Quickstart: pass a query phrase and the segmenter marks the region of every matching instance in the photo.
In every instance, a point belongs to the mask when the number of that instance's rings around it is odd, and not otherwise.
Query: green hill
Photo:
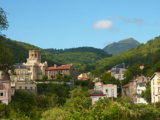
[[[140,43],[134,39],[132,38],[127,38],[129,39],[121,40],[122,41],[112,43],[103,48],[103,50],[110,54],[114,55],[117,54],[124,52],[132,48],[133,48],[137,47]]]
[[[37,49],[35,50],[40,50],[42,54],[42,61],[48,61],[49,65],[58,64],[58,65],[65,64],[74,64],[80,67],[77,67],[83,71],[85,69],[85,65],[88,64],[93,63],[98,60],[100,60],[103,58],[112,56],[103,51],[103,50],[91,47],[83,47],[67,49],[43,49],[33,45],[27,43],[15,41],[4,37],[2,36],[0,36],[0,40],[9,48],[10,48],[13,53],[14,57],[14,63],[16,63],[25,62],[27,57],[28,57],[28,50]]]
[[[133,48],[123,53],[107,58],[105,58],[101,60],[96,62],[93,66],[95,66],[95,70],[93,72],[97,74],[109,69],[113,66],[120,63],[126,63],[128,65],[138,64],[141,65],[145,65],[147,66],[146,70],[147,69],[146,73],[151,73],[151,74],[156,71],[160,71],[160,37],[157,37],[152,40],[148,41],[146,44],[142,44],[135,48]]]

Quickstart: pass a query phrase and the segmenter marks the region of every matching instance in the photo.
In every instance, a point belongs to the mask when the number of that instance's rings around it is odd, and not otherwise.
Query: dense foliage
[[[5,11],[1,8],[0,9],[0,31],[8,28],[9,24],[8,26],[8,23]]]

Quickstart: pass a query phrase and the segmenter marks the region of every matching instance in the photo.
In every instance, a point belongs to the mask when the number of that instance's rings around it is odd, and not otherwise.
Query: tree
[[[9,70],[13,69],[13,57],[12,53],[1,40],[6,38],[3,38],[5,37],[0,36],[0,70],[4,71],[4,72],[8,73],[8,69]]]
[[[5,11],[1,8],[0,9],[0,31],[3,30],[7,29],[9,25],[8,24],[8,23]]]
[[[148,82],[146,88],[146,90],[142,92],[142,96],[149,104],[151,101],[151,91],[150,82]]]

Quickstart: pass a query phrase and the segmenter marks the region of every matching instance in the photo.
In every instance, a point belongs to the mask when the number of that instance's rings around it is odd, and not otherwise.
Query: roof
[[[63,66],[58,66],[50,67],[46,68],[47,71],[56,70],[69,70],[70,69],[72,65],[61,65]]]
[[[15,69],[26,69],[28,68],[24,65],[22,64],[24,63],[18,63],[14,65]]]
[[[150,78],[151,81],[155,76],[156,74],[159,78],[160,76],[160,72],[155,72]]]
[[[92,91],[90,95],[91,96],[105,96],[105,93],[104,95],[102,91]]]
[[[126,84],[122,87],[129,87],[130,85],[130,83]]]

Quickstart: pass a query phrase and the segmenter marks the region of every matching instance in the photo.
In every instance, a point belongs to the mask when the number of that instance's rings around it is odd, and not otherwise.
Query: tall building
[[[9,75],[2,71],[0,71],[0,102],[6,104],[8,104],[11,100],[11,82],[9,76]]]
[[[17,81],[21,82],[32,81],[39,79],[42,79],[42,76],[45,75],[45,69],[48,67],[47,62],[42,63],[41,60],[41,56],[40,51],[34,50],[30,50],[29,53],[29,58],[27,58],[27,62],[25,63],[21,63],[15,64],[15,68],[14,72],[11,76],[12,83],[13,82],[19,82]]]
[[[19,63],[14,65],[15,69],[13,74],[11,74],[11,82],[12,90],[12,94],[14,94],[14,89],[20,89],[33,92],[34,94],[37,91],[35,80],[40,79],[42,79],[42,76],[45,75],[45,71],[48,66],[47,62],[42,63],[41,60],[41,56],[40,51],[36,50],[29,50],[29,57],[27,58],[27,62],[25,63]]]

